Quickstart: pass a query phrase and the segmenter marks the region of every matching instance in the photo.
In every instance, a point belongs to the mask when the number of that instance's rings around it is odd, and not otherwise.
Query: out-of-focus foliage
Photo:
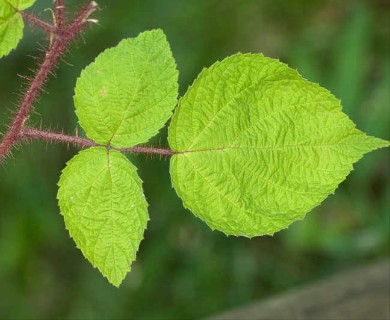
[[[119,290],[110,286],[84,259],[68,236],[56,202],[57,183],[60,172],[76,150],[58,146],[35,143],[18,151],[0,168],[0,318],[137,318],[190,318],[203,316],[270,295],[348,267],[352,267],[389,254],[390,218],[388,151],[382,150],[368,155],[358,163],[346,182],[319,208],[310,213],[306,218],[272,237],[261,237],[250,240],[225,236],[210,229],[183,209],[181,202],[171,187],[168,169],[168,160],[146,159],[142,156],[131,157],[140,169],[151,217],[141,249],[132,271]],[[345,110],[362,131],[389,140],[389,69],[390,9],[387,1],[325,0],[261,0],[231,1],[203,0],[192,1],[164,0],[105,1],[100,0],[101,11],[96,14],[101,23],[85,33],[85,41],[80,40],[57,72],[57,77],[46,86],[47,92],[35,106],[37,111],[30,121],[36,125],[48,125],[72,134],[77,124],[72,97],[77,76],[101,51],[118,43],[122,38],[135,36],[143,30],[162,28],[167,35],[180,71],[180,89],[182,94],[203,67],[236,52],[261,52],[287,63],[308,79],[328,88],[342,101]],[[41,55],[38,49],[43,42],[40,31],[27,31],[16,51],[0,61],[0,131],[4,131],[10,111],[14,109],[25,81],[16,74],[29,74],[28,68],[35,62],[28,55]],[[39,1],[31,10],[39,12],[52,5],[52,1]],[[153,144],[166,146],[166,131]],[[80,5],[80,1],[68,0],[69,4]],[[50,12],[45,12],[42,17],[50,19]]]

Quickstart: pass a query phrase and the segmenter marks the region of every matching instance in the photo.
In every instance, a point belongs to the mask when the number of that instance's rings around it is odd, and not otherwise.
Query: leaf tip
[[[103,274],[103,276],[107,279],[109,283],[113,285],[115,287],[119,289],[123,282],[125,278],[126,277],[121,278],[113,279],[112,278],[108,276]]]
[[[385,148],[390,146],[390,141],[385,140],[380,138],[378,138],[371,136],[366,136],[367,138],[370,149],[368,152],[380,149]]]

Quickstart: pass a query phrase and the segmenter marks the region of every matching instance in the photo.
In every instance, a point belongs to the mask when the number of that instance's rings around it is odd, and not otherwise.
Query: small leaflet
[[[171,116],[173,110],[177,103],[178,89],[178,74],[175,61],[164,33],[160,30],[145,31],[135,38],[122,40],[116,47],[106,50],[97,57],[95,61],[83,70],[76,84],[74,100],[79,121],[89,138],[102,145],[111,145],[115,147],[129,147],[145,142],[158,133]]]
[[[147,205],[142,188],[142,181],[138,176],[135,167],[128,161],[126,157],[116,150],[108,150],[103,147],[96,147],[82,151],[69,161],[61,176],[59,183],[58,199],[61,212],[64,217],[66,227],[77,246],[91,263],[95,267],[115,286],[119,286],[131,268],[132,261],[134,261],[148,221]]]

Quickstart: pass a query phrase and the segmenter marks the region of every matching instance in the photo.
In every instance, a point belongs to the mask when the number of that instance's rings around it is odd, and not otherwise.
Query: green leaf
[[[0,0],[0,58],[10,53],[14,49],[15,49],[19,42],[22,38],[24,25],[22,17],[18,10],[20,11],[32,6],[35,0]]]
[[[175,62],[164,34],[160,29],[141,33],[136,39],[126,39],[122,41],[115,47],[105,51],[96,58],[95,62],[89,65],[82,73],[76,84],[75,97],[76,112],[82,126],[89,138],[103,145],[111,145],[117,147],[129,147],[146,141],[158,132],[172,115],[172,111],[177,102],[178,88],[178,75]]]
[[[213,229],[217,229],[229,235],[253,236],[271,234],[285,228],[291,223],[304,217],[306,213],[330,195],[353,169],[352,165],[361,158],[363,154],[377,148],[388,146],[389,142],[368,136],[356,129],[354,124],[341,110],[340,102],[326,90],[305,80],[294,70],[276,60],[267,58],[259,54],[237,54],[222,61],[203,71],[179,103],[169,128],[169,142],[172,149],[178,153],[171,158],[171,174],[174,187],[186,206]]]
[[[26,9],[32,6],[36,1],[37,0],[6,0],[19,10],[21,11]]]
[[[60,178],[58,196],[60,208],[65,220],[66,227],[77,245],[81,250],[86,258],[115,286],[119,286],[126,274],[130,270],[131,264],[134,260],[148,220],[147,205],[142,189],[142,183],[136,172],[136,168],[119,152],[115,150],[108,151],[105,147],[96,147],[81,152],[69,161]]]

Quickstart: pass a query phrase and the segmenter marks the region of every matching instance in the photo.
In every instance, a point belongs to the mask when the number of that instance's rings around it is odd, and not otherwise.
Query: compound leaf
[[[77,245],[81,250],[86,258],[115,286],[119,286],[134,261],[148,221],[147,204],[142,191],[142,183],[136,172],[136,168],[119,152],[115,150],[108,151],[105,147],[96,147],[81,152],[69,161],[60,178],[58,196],[60,208],[65,220],[66,227]]]
[[[19,42],[22,38],[24,25],[22,17],[19,11],[26,9],[34,4],[35,0],[0,0],[0,58],[10,53],[14,49],[15,49]]]
[[[79,120],[88,137],[100,144],[118,147],[129,147],[146,141],[156,134],[170,117],[177,102],[178,90],[178,71],[168,43],[164,34],[161,30],[153,30],[142,33],[136,38],[123,40],[116,47],[106,50],[96,58],[95,62],[89,65],[82,73],[76,84],[75,95],[74,99]]]
[[[295,221],[303,218],[308,211],[322,202],[347,176],[353,168],[353,164],[369,151],[390,145],[387,141],[367,136],[355,128],[354,124],[341,110],[340,102],[324,88],[305,80],[294,70],[276,60],[257,54],[236,54],[203,71],[179,103],[169,128],[169,144],[176,153],[171,159],[171,175],[173,185],[186,207],[203,220],[213,229],[217,229],[229,235],[255,236],[275,233]]]

